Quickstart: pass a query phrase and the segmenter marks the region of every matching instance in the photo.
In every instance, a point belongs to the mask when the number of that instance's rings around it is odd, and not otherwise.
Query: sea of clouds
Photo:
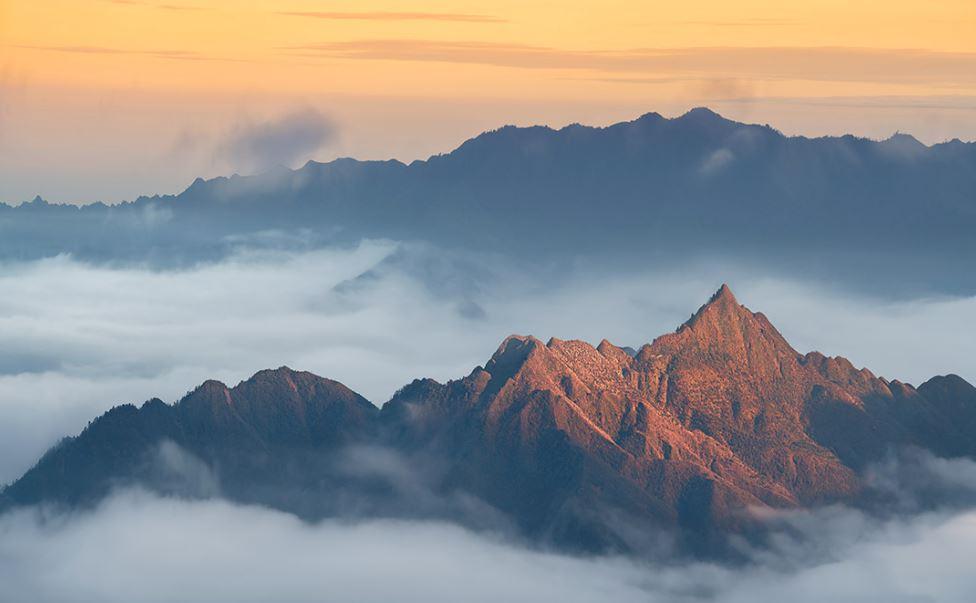
[[[624,274],[580,265],[525,269],[500,260],[450,254],[434,248],[386,241],[367,241],[355,246],[304,251],[245,248],[225,260],[177,270],[161,270],[130,265],[86,264],[65,255],[38,261],[0,263],[0,484],[14,480],[59,438],[77,433],[93,418],[118,403],[138,403],[155,396],[171,403],[209,377],[234,385],[260,369],[285,365],[339,380],[379,405],[413,378],[457,379],[486,362],[502,340],[511,333],[599,342],[602,338],[636,348],[682,323],[725,281],[731,285],[740,302],[767,315],[797,349],[843,356],[884,376],[917,384],[934,375],[954,372],[974,381],[971,358],[976,357],[976,298],[937,298],[894,301],[855,294],[819,283],[775,279],[745,267],[718,262]]]
[[[486,362],[502,339],[512,332],[638,346],[682,323],[723,282],[729,282],[741,302],[766,314],[798,350],[842,354],[884,376],[918,383],[932,375],[955,372],[973,380],[975,298],[888,300],[813,282],[769,278],[760,271],[717,262],[624,274],[582,265],[527,269],[494,259],[450,254],[434,248],[387,241],[367,241],[355,246],[305,251],[245,248],[223,261],[174,270],[125,265],[83,263],[66,256],[0,266],[0,484],[15,479],[61,437],[78,433],[89,420],[116,404],[160,397],[171,403],[205,379],[218,378],[232,385],[263,368],[286,365],[340,380],[379,405],[413,377],[455,378]],[[582,558],[529,548],[499,533],[471,531],[434,521],[303,522],[282,512],[210,498],[187,500],[125,489],[93,510],[65,514],[44,508],[23,509],[0,516],[0,601],[537,601],[875,601],[970,601],[976,585],[969,561],[976,553],[976,514],[965,510],[917,509],[881,520],[841,506],[773,518],[788,527],[770,550],[749,552],[750,563],[735,568],[706,563],[650,563],[621,558]],[[976,464],[924,459],[906,471],[901,461],[877,468],[875,485],[895,491],[944,486],[976,492]],[[195,467],[202,493],[211,481]]]
[[[223,602],[304,601],[380,602],[397,601],[621,601],[742,603],[756,601],[860,601],[965,603],[971,600],[976,584],[970,561],[976,553],[976,512],[934,512],[881,522],[840,506],[783,518],[794,529],[771,549],[756,553],[747,564],[733,567],[703,562],[648,562],[620,557],[576,557],[526,547],[489,532],[472,532],[448,523],[428,521],[302,522],[293,516],[265,508],[232,504],[221,499],[193,500],[160,497],[137,490],[118,491],[95,510],[64,515],[36,507],[0,515],[0,601],[68,602],[193,601]]]

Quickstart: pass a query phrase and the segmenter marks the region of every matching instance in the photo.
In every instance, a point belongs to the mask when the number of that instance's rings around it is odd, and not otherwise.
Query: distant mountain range
[[[16,207],[0,206],[0,259],[33,258],[68,253],[88,260],[148,262],[165,266],[219,258],[241,244],[324,245],[377,237],[431,243],[440,247],[487,252],[540,262],[582,257],[616,266],[653,265],[720,257],[880,290],[976,293],[976,271],[971,270],[976,244],[976,144],[953,141],[927,147],[904,133],[879,142],[851,136],[814,138],[784,136],[771,127],[736,123],[701,107],[671,120],[654,113],[603,128],[572,125],[561,129],[506,127],[474,137],[450,153],[415,162],[339,160],[253,176],[198,180],[178,196],[142,197],[131,203],[79,207],[48,204],[39,199]]]
[[[811,507],[841,501],[877,511],[883,504],[868,480],[870,467],[893,451],[915,446],[941,457],[976,456],[976,388],[956,376],[936,377],[918,387],[881,378],[842,359],[796,352],[765,317],[740,305],[725,285],[683,325],[635,351],[602,342],[596,347],[584,342],[509,336],[485,365],[446,385],[429,379],[413,380],[380,409],[338,382],[285,368],[263,371],[232,388],[208,380],[172,406],[154,398],[139,407],[123,404],[93,421],[80,435],[65,439],[0,494],[3,507],[48,503],[76,509],[97,503],[116,487],[137,485],[161,492],[189,496],[223,496],[236,501],[273,506],[311,520],[326,517],[426,517],[452,520],[476,528],[501,527],[533,542],[574,550],[645,553],[669,537],[685,552],[698,555],[730,555],[730,535],[762,542],[764,530],[754,510]]]

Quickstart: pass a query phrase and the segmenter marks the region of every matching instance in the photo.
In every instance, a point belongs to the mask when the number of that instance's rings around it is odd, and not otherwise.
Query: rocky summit
[[[569,550],[645,553],[667,543],[695,555],[726,555],[732,537],[763,540],[762,509],[803,508],[842,502],[870,507],[879,504],[867,481],[871,466],[901,448],[919,448],[941,457],[976,456],[976,388],[956,376],[935,377],[918,388],[879,377],[843,358],[795,351],[763,314],[749,311],[724,284],[685,324],[635,351],[610,344],[509,336],[485,365],[447,384],[420,378],[401,389],[380,409],[337,382],[287,368],[263,371],[232,388],[209,380],[172,406],[154,398],[141,406],[119,405],[91,423],[80,435],[65,439],[0,495],[0,504],[8,507],[44,503],[74,507],[92,506],[118,487],[137,486],[180,496],[215,496],[282,509],[310,520],[326,517],[420,517],[453,520],[472,527],[504,525],[520,538]]]

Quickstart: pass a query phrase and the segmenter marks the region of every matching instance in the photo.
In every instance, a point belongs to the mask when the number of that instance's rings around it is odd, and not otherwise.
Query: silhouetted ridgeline
[[[952,292],[976,292],[976,271],[970,270],[976,247],[976,144],[957,141],[927,146],[904,134],[880,142],[850,136],[816,138],[786,137],[769,127],[736,123],[705,109],[696,109],[672,120],[653,113],[605,128],[572,125],[561,129],[504,127],[469,140],[451,153],[416,162],[339,160],[253,176],[198,180],[177,196],[146,197],[118,206],[55,207],[38,200],[15,208],[0,206],[0,258],[34,258],[65,252],[87,259],[148,261],[164,265],[218,258],[244,243],[306,247],[381,237],[514,255],[525,261],[582,256],[619,265],[644,265],[716,257],[760,263],[788,271],[798,270],[884,289],[920,288]]]

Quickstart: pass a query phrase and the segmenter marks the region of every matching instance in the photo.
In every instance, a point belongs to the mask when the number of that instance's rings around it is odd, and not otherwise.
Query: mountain
[[[808,508],[840,501],[868,506],[880,504],[868,481],[870,467],[894,450],[915,446],[942,457],[976,456],[976,389],[957,376],[936,377],[917,388],[858,369],[845,359],[795,351],[764,315],[748,311],[725,285],[682,326],[631,353],[612,344],[510,336],[487,362],[465,377],[444,384],[428,379],[413,380],[379,409],[339,383],[286,368],[262,372],[232,388],[210,380],[172,406],[157,400],[113,409],[48,452],[29,472],[2,491],[6,506],[51,503],[74,507],[95,504],[117,485],[139,485],[164,492],[197,496],[219,494],[234,500],[273,506],[309,519],[331,516],[416,516],[449,518],[469,525],[504,524],[531,541],[577,550],[649,552],[667,538],[692,555],[728,555],[731,535],[762,541],[764,526],[752,509]]]
[[[189,484],[181,482],[180,467],[160,466],[187,462],[182,458],[157,458],[161,442],[174,443],[219,472],[221,492],[236,500],[282,506],[302,515],[307,512],[299,505],[313,498],[304,494],[326,486],[329,479],[328,456],[340,448],[374,438],[377,409],[371,403],[339,383],[307,373],[283,369],[262,371],[233,388],[212,380],[202,384],[173,406],[153,398],[138,408],[130,404],[117,406],[92,423],[78,438],[67,438],[45,455],[35,468],[5,490],[4,495],[22,504],[53,502],[77,507],[93,504],[118,485],[139,484],[164,491],[182,492]]]
[[[654,113],[606,127],[504,127],[475,137],[449,153],[410,163],[345,159],[247,177],[199,179],[177,196],[143,197],[122,205],[59,206],[38,200],[16,207],[0,206],[0,259],[27,258],[69,253],[92,261],[134,261],[170,265],[218,258],[242,244],[269,244],[268,232],[277,245],[319,245],[351,242],[370,237],[427,242],[441,247],[490,252],[538,262],[581,257],[615,266],[662,264],[719,256],[788,271],[800,270],[876,290],[900,291],[919,288],[949,293],[976,292],[976,276],[968,265],[976,250],[976,144],[953,141],[928,147],[902,133],[880,142],[851,136],[814,138],[784,136],[771,127],[737,123],[701,107],[671,120]],[[897,270],[898,280],[883,276]]]

